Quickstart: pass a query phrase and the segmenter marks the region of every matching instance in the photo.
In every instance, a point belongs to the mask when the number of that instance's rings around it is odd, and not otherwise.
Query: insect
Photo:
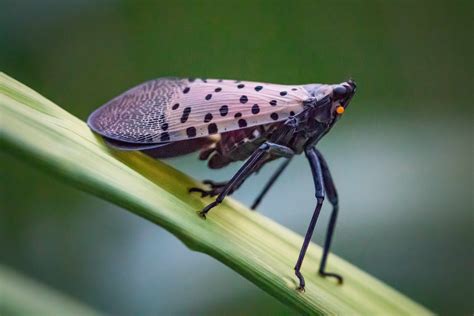
[[[305,290],[305,281],[300,269],[326,195],[333,207],[327,231],[318,275],[325,277],[334,277],[341,285],[343,277],[326,271],[326,264],[338,213],[338,195],[326,161],[316,146],[320,139],[327,134],[345,111],[356,90],[356,83],[351,80],[338,84],[285,85],[235,80],[162,78],[143,83],[123,93],[105,104],[90,115],[88,123],[91,129],[101,135],[109,146],[123,150],[139,150],[157,158],[173,157],[200,150],[200,160],[207,160],[210,168],[215,169],[224,167],[235,161],[246,161],[229,182],[219,183],[208,180],[203,182],[210,188],[190,188],[190,192],[199,192],[203,196],[216,196],[215,200],[198,213],[205,218],[209,211],[223,201],[226,196],[235,192],[250,175],[257,172],[267,163],[280,158],[284,160],[258,196],[251,208],[256,209],[261,200],[295,155],[305,153],[310,166],[315,186],[316,206],[294,269],[299,282],[298,290]]]

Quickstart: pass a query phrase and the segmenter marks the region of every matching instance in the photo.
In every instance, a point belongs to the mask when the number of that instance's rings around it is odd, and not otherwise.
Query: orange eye
[[[343,106],[339,105],[338,107],[337,105],[336,112],[336,113],[340,115],[344,113],[345,110]]]

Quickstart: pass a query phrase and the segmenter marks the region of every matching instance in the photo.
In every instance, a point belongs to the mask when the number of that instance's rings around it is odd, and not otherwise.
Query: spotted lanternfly
[[[122,150],[139,150],[157,158],[173,157],[200,150],[200,160],[208,160],[208,166],[213,169],[222,168],[235,161],[245,161],[242,167],[227,183],[204,182],[210,189],[191,188],[189,192],[200,192],[202,196],[218,196],[215,200],[198,213],[203,217],[226,197],[238,189],[247,177],[256,172],[265,164],[278,158],[286,159],[268,182],[253,204],[252,209],[256,208],[265,194],[288,165],[294,155],[305,153],[310,165],[314,181],[317,203],[295,267],[295,273],[299,280],[299,289],[304,290],[305,282],[300,269],[326,194],[333,207],[318,274],[336,278],[341,284],[343,280],[339,274],[325,272],[325,268],[338,211],[338,199],[336,189],[325,160],[316,147],[317,143],[332,127],[344,112],[356,90],[356,83],[351,80],[339,84],[329,85],[325,84],[285,85],[233,80],[161,78],[143,83],[127,91],[108,102],[90,115],[88,123],[91,129],[101,135],[110,146]]]

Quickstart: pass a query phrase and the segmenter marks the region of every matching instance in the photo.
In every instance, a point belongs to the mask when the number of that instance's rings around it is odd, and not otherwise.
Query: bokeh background
[[[358,92],[345,116],[319,146],[329,162],[340,192],[341,210],[333,248],[334,252],[438,313],[454,315],[473,313],[473,131],[472,127],[473,1],[217,1],[147,1],[34,0],[28,1],[3,1],[0,13],[0,66],[2,71],[33,88],[83,120],[98,106],[135,84],[161,76],[185,76],[239,79],[283,83],[340,82],[352,77],[358,82]],[[192,252],[166,231],[113,205],[74,189],[2,150],[1,161],[0,262],[106,313],[118,315],[293,313],[282,304],[225,266],[203,254]],[[312,179],[306,161],[301,156],[292,164],[260,207],[260,212],[302,234],[306,229],[314,204]],[[221,171],[211,171],[193,155],[167,161],[196,178],[227,179],[237,170],[237,164]],[[247,181],[235,197],[248,204],[276,166],[272,164]],[[326,206],[314,240],[321,244],[330,208]]]

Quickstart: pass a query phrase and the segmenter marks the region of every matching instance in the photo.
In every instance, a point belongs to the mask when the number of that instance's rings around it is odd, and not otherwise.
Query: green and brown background
[[[434,311],[443,314],[470,314],[473,310],[473,201],[472,58],[473,4],[469,1],[404,1],[393,3],[382,1],[137,1],[7,1],[0,11],[0,70],[38,91],[80,118],[85,119],[91,111],[129,87],[149,79],[164,76],[218,77],[281,83],[339,82],[352,77],[358,82],[358,92],[343,118],[320,145],[329,162],[339,189],[341,210],[333,247],[334,252]],[[117,207],[79,191],[2,151],[1,158],[0,262],[79,300],[98,310],[111,314],[201,314],[292,313],[286,307],[222,264],[202,254],[191,252],[173,236],[152,224]],[[314,204],[312,181],[306,161],[301,157],[292,164],[261,206],[259,211],[303,235],[306,229]],[[220,171],[210,171],[192,155],[167,162],[197,178],[228,179],[239,165]],[[276,166],[268,166],[256,177],[250,178],[234,197],[248,204]],[[326,206],[316,229],[315,241],[321,243],[330,208]]]

